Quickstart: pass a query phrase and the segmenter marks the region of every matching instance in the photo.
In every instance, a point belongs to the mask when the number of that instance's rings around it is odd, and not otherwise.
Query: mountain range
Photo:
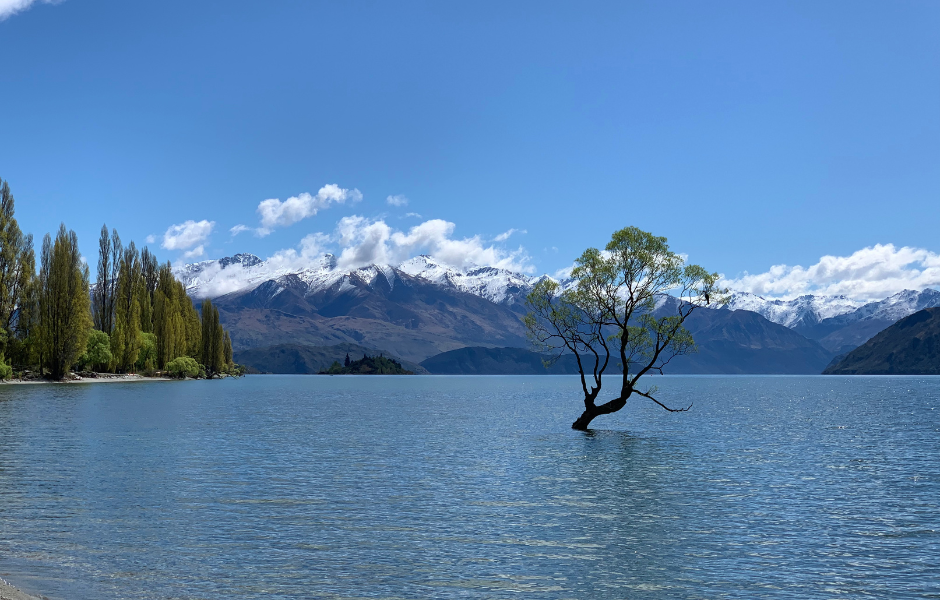
[[[494,267],[455,268],[421,255],[398,265],[374,265],[350,270],[338,266],[336,256],[327,254],[297,265],[273,259],[266,261],[247,253],[230,257],[180,266],[174,271],[194,298],[212,298],[225,325],[232,331],[233,345],[238,351],[287,343],[322,347],[345,343],[384,349],[407,361],[418,363],[440,353],[470,347],[493,348],[525,348],[528,344],[521,318],[525,313],[525,297],[544,276],[536,277]],[[841,296],[804,295],[790,300],[768,299],[749,293],[733,292],[726,305],[697,311],[687,324],[699,344],[699,353],[674,360],[669,372],[710,373],[718,372],[819,373],[833,357],[855,348],[892,323],[923,308],[940,306],[940,292],[928,289],[920,291],[906,290],[883,300],[865,303]]]

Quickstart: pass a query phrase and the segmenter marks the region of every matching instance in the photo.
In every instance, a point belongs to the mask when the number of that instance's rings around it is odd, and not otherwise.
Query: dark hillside
[[[282,344],[236,352],[234,356],[235,362],[248,366],[262,373],[293,374],[315,374],[330,367],[335,362],[344,363],[347,353],[352,360],[360,359],[365,355],[380,355],[391,356],[387,352],[350,343],[342,343],[329,346],[317,346],[301,344]],[[407,361],[400,361],[405,369],[421,374],[426,373],[425,369],[418,365]]]
[[[928,308],[917,312],[899,321],[876,335],[867,342],[847,355],[837,364],[826,369],[824,374],[940,374],[940,308]]]

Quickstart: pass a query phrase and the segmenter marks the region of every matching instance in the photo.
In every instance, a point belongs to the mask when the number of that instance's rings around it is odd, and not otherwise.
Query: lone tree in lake
[[[604,252],[591,247],[577,259],[571,275],[573,282],[563,290],[559,283],[546,278],[538,283],[526,299],[530,310],[524,320],[531,340],[540,350],[553,352],[556,358],[567,352],[573,354],[577,360],[584,397],[584,412],[572,425],[573,429],[586,430],[594,418],[619,411],[633,394],[649,399],[668,411],[681,412],[691,408],[672,408],[655,398],[656,388],[638,389],[640,379],[649,372],[661,372],[672,358],[695,351],[695,342],[683,324],[696,308],[725,301],[725,291],[717,288],[718,274],[708,272],[698,265],[686,264],[684,258],[669,249],[666,238],[658,237],[634,227],[627,227],[614,233]],[[605,372],[611,365],[612,356],[624,368],[617,396],[598,405]]]

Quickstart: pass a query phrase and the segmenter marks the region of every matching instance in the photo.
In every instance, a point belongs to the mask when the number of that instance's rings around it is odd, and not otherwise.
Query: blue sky
[[[141,245],[149,234],[162,259],[181,260],[185,252],[209,258],[245,251],[265,257],[285,249],[331,249],[376,235],[412,240],[392,253],[425,251],[409,229],[423,223],[433,251],[443,243],[545,273],[565,267],[586,247],[603,245],[614,229],[632,224],[664,236],[691,260],[740,280],[782,264],[810,269],[826,254],[844,258],[849,278],[908,277],[926,285],[940,268],[940,35],[940,2],[655,2],[565,3],[251,2],[66,0],[58,3],[0,0],[0,176],[11,183],[22,228],[40,236],[63,222],[77,231],[84,252],[92,262],[102,221]],[[903,246],[919,258],[881,275],[872,261],[899,261]],[[263,225],[262,201],[294,197],[294,212],[279,203]],[[214,224],[180,231],[200,238],[164,237],[169,227],[189,222]],[[754,290],[786,295],[777,276]]]

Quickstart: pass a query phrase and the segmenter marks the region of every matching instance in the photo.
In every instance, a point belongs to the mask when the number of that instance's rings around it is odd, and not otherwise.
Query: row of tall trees
[[[219,311],[206,300],[201,317],[182,283],[174,277],[169,262],[162,265],[146,247],[139,251],[133,241],[124,247],[116,230],[101,229],[96,283],[91,285],[89,268],[81,256],[76,233],[61,225],[54,239],[47,233],[42,242],[38,274],[32,236],[22,233],[14,215],[14,199],[7,182],[0,180],[0,378],[9,377],[13,366],[59,379],[76,367],[125,373],[166,369],[168,364],[181,357],[203,364],[207,375],[226,372],[233,367],[230,336],[219,324]]]

